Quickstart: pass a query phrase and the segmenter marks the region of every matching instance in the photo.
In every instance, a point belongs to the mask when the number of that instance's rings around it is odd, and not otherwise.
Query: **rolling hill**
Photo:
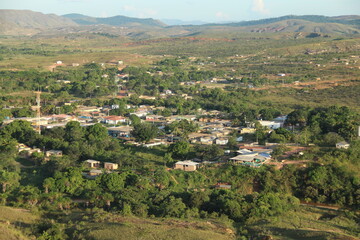
[[[81,25],[87,25],[102,24],[116,26],[145,26],[162,27],[167,26],[159,20],[155,20],[151,18],[144,18],[146,19],[138,18],[127,17],[125,16],[119,16],[121,15],[105,18],[98,18],[87,16],[80,14],[68,14],[62,16],[65,17]]]
[[[85,33],[109,35],[110,37],[127,36],[133,40],[155,39],[160,38],[211,35],[215,35],[222,37],[246,32],[261,33],[275,33],[279,32],[290,33],[309,33],[302,36],[306,36],[310,33],[318,33],[322,36],[330,35],[356,34],[360,34],[360,16],[352,15],[332,17],[313,15],[297,16],[291,15],[275,18],[230,23],[216,24],[190,25],[174,25],[167,26],[166,24],[158,20],[150,18],[145,19],[122,16],[116,16],[105,18],[98,18],[75,13],[59,16],[52,14],[46,14],[25,10],[0,10],[0,34],[7,35],[26,35],[53,36],[71,34],[81,34]]]
[[[15,35],[32,34],[40,32],[45,29],[61,27],[77,26],[78,24],[70,19],[52,14],[43,14],[43,13],[26,10],[0,10],[0,34],[11,35]]]

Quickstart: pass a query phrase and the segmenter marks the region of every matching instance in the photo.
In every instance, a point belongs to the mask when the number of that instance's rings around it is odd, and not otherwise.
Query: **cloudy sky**
[[[78,13],[98,17],[107,17],[117,15],[123,15],[133,17],[164,19],[199,20],[208,22],[235,21],[250,20],[287,15],[291,14],[298,15],[307,15],[311,14],[331,16],[346,15],[360,15],[360,0],[0,0],[0,9],[25,9],[47,13],[54,13],[60,15],[71,13]]]

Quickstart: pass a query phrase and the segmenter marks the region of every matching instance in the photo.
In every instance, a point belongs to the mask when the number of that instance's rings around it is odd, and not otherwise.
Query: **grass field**
[[[37,223],[40,218],[38,215],[34,214],[27,210],[23,209],[12,208],[3,206],[0,206],[0,239],[7,240],[19,240],[36,239],[31,235],[32,231],[32,226]]]
[[[319,240],[331,239],[348,240],[352,240],[359,239],[360,235],[359,227],[356,221],[348,217],[341,211],[322,209],[315,207],[305,206],[301,206],[297,211],[291,211],[284,215],[267,219],[267,220],[254,223],[250,229],[253,234],[261,233],[274,237],[271,239],[277,239],[281,240],[290,239]]]
[[[147,220],[147,221],[132,219],[127,219],[127,221],[120,223],[104,223],[96,224],[89,234],[89,237],[98,240],[110,240],[114,239],[123,240],[133,239],[139,240],[144,239],[165,240],[169,239],[178,240],[189,240],[193,239],[206,240],[226,240],[235,239],[232,234],[216,232],[216,228],[212,223],[208,222],[201,223],[197,222],[189,222],[177,220],[167,220],[162,222],[158,221],[153,221]],[[233,231],[229,230],[230,233]]]
[[[242,229],[242,236],[244,228],[242,223],[236,227],[232,227],[230,222],[224,223],[220,221],[212,219],[201,220],[185,219],[155,218],[141,218],[130,216],[126,217],[112,213],[102,211],[94,213],[76,210],[66,213],[58,212],[49,214],[46,216],[56,218],[58,222],[63,223],[70,233],[77,225],[82,226],[84,239],[103,240],[142,240],[148,239],[165,240],[169,239],[176,240],[190,240],[194,239],[205,240],[233,240],[239,237],[236,233],[236,228]],[[247,224],[247,236],[251,236],[255,239],[270,239],[285,240],[289,239],[298,240],[326,240],[330,239],[345,240],[354,240],[359,239],[360,233],[355,212],[347,212],[340,210],[325,209],[312,206],[301,206],[297,209],[286,213],[280,216],[271,217],[260,220],[250,220]],[[41,217],[27,210],[1,206],[0,209],[0,239],[13,240],[18,240],[36,239],[32,234]],[[68,234],[71,240],[71,235]]]

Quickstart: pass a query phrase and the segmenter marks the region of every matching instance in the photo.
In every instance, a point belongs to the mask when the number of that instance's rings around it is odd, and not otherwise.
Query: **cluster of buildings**
[[[112,172],[113,170],[117,170],[119,166],[117,163],[105,162],[102,163],[102,162],[95,160],[89,159],[83,162],[85,167],[90,169],[89,172],[84,172],[83,175],[90,178],[94,178],[104,173],[105,172]]]
[[[229,163],[230,162],[234,164],[237,164],[245,166],[253,167],[257,168],[270,161],[272,157],[271,158],[272,149],[265,147],[258,147],[254,149],[243,148],[238,151],[237,150],[238,155],[234,157],[229,159]]]

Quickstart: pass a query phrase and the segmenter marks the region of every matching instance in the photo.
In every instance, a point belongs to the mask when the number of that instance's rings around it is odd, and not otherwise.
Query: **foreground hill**
[[[146,19],[139,18],[135,18],[123,16],[116,16],[105,18],[98,18],[87,16],[80,14],[68,14],[62,16],[72,20],[77,23],[81,25],[86,25],[103,24],[115,26],[145,26],[162,27],[166,25],[159,20],[155,20],[151,18],[144,18]]]
[[[75,26],[78,24],[70,19],[52,14],[44,14],[39,12],[35,12],[27,10],[0,10],[0,34],[13,35],[31,34],[39,32],[46,29],[53,28],[62,27]]]

